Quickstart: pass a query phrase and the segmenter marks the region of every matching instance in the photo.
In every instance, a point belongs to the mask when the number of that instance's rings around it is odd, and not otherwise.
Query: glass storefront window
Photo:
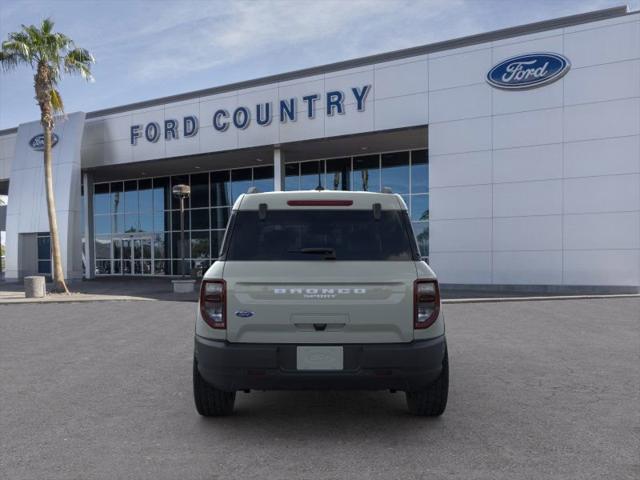
[[[128,213],[124,215],[124,233],[134,233],[140,231],[139,217],[138,213]]]
[[[428,193],[424,195],[413,195],[411,198],[411,221],[427,221],[429,218],[429,198]]]
[[[191,258],[210,258],[209,243],[209,234],[208,230],[203,232],[191,232]]]
[[[428,192],[428,150],[417,150],[411,152],[411,189],[412,193],[417,193]]]
[[[111,191],[110,197],[111,199],[111,213],[115,215],[124,212],[123,199],[123,182],[112,182],[110,187]]]
[[[124,210],[126,213],[133,212],[137,213],[139,210],[139,203],[137,185],[137,180],[124,182]]]
[[[209,177],[208,173],[203,173],[199,174],[191,174],[191,208],[209,207]]]
[[[380,192],[380,160],[379,155],[367,155],[369,156],[355,157],[353,159],[353,191],[363,191]]]
[[[172,231],[181,231],[181,214],[180,210],[176,210],[171,212],[172,220]],[[190,229],[190,214],[189,210],[184,210],[184,230],[186,231]]]
[[[209,208],[200,209],[195,209],[191,210],[191,228],[194,230],[209,230]]]
[[[351,158],[344,158],[342,159],[334,159],[326,161],[326,188],[332,190],[351,190]]]
[[[138,189],[139,211],[142,212],[149,212],[153,211],[153,198],[152,179],[143,179],[138,181]]]
[[[273,166],[264,166],[266,167],[253,168],[253,185],[261,192],[270,192],[274,190]]]
[[[429,233],[428,222],[412,222],[413,231],[417,241],[420,252],[422,256],[427,256],[429,251]]]
[[[93,206],[94,214],[110,214],[110,199],[109,186],[108,182],[103,184],[98,184],[94,185],[94,189]]]
[[[220,208],[215,208],[211,210],[211,229],[221,229],[226,228],[230,213],[230,209],[226,207]]]
[[[161,232],[165,231],[170,230],[170,216],[169,212],[158,212],[153,214],[153,231],[157,232]]]
[[[139,227],[140,231],[145,232],[154,232],[154,215],[151,213],[144,212],[140,213],[139,220]]]
[[[240,194],[246,193],[251,186],[252,182],[252,169],[247,168],[245,169],[239,169],[231,171],[232,193],[232,204],[236,201]]]
[[[100,235],[107,234],[111,233],[111,215],[94,215],[94,230],[96,235]]]
[[[110,259],[112,254],[111,249],[111,237],[95,237],[95,259]]]
[[[211,172],[210,176],[211,188],[211,206],[213,207],[230,205],[230,171],[222,171],[220,172]]]
[[[156,212],[171,208],[171,200],[170,183],[168,177],[164,177],[160,178],[153,178],[153,208]]]
[[[212,258],[216,259],[219,255],[219,251],[221,247],[224,234],[224,230],[215,230],[211,232],[211,250]]]
[[[301,173],[300,178],[300,190],[312,190],[317,188],[318,186],[325,187],[324,177],[325,171],[324,161],[312,161],[308,162],[304,162],[300,164],[300,169]]]
[[[381,181],[382,187],[389,187],[395,193],[409,193],[409,152],[397,152],[393,153],[382,154],[381,159]]]
[[[300,189],[300,183],[299,174],[300,164],[298,163],[285,164],[285,191],[294,191]]]

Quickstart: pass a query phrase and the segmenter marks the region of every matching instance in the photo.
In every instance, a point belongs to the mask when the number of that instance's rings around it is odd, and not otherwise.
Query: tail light
[[[202,281],[200,293],[200,310],[203,320],[211,327],[215,329],[226,329],[226,284],[224,280],[205,280]]]
[[[437,280],[434,279],[430,280],[416,280],[414,284],[414,329],[425,329],[432,325],[438,317],[440,309],[440,294]]]

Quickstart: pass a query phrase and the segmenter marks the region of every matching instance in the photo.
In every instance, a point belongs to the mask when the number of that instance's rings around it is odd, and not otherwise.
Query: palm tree
[[[44,131],[44,159],[45,183],[52,250],[54,291],[69,293],[62,268],[52,176],[52,134],[56,113],[63,113],[63,103],[57,87],[63,74],[78,74],[87,80],[92,80],[90,67],[94,62],[93,56],[85,49],[76,47],[75,43],[68,36],[53,31],[54,23],[48,18],[42,21],[40,27],[22,25],[21,31],[10,33],[7,40],[2,43],[0,53],[0,62],[5,71],[24,65],[30,66],[35,71],[34,80],[35,96],[41,112],[40,120]]]

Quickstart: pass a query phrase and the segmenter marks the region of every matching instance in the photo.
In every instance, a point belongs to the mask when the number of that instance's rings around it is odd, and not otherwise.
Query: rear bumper
[[[422,390],[437,378],[441,371],[446,347],[445,335],[433,339],[397,344],[344,344],[344,369],[339,371],[300,371],[296,369],[296,344],[234,344],[222,341],[211,340],[196,336],[195,345],[195,356],[200,374],[206,381],[221,390],[230,391],[253,389],[260,390],[321,390],[325,389],[376,390],[391,389],[409,391]]]

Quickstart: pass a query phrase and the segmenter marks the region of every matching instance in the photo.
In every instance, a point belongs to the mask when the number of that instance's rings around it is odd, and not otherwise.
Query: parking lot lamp
[[[181,277],[185,277],[185,240],[184,217],[184,205],[185,201],[190,195],[190,188],[188,185],[181,184],[173,186],[172,191],[173,195],[180,200],[180,229],[181,233],[180,240],[180,254],[181,258],[180,269],[179,268]]]

